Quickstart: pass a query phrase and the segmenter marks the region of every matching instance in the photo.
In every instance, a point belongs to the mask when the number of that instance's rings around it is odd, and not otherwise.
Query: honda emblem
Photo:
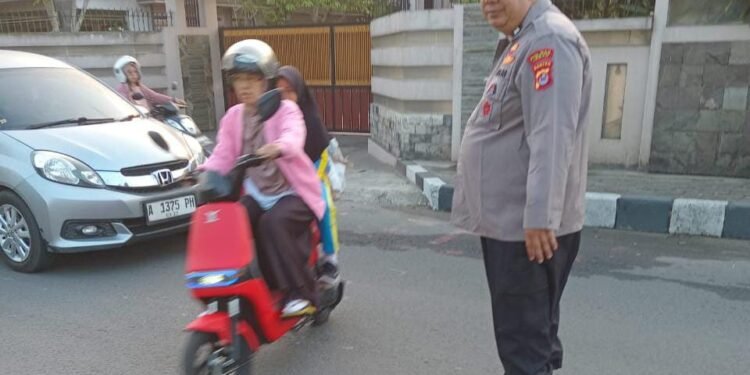
[[[167,169],[164,169],[153,172],[152,174],[156,180],[159,185],[164,186],[169,185],[173,183],[173,176],[171,170]]]

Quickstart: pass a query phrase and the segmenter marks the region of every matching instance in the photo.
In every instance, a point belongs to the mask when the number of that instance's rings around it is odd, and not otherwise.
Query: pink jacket
[[[149,88],[141,83],[140,86],[141,91],[144,97],[149,103],[151,105],[157,105],[166,104],[172,101],[172,98],[169,96],[161,94]],[[129,87],[127,83],[121,83],[116,87],[116,91],[131,103],[134,102],[131,96]]]
[[[275,143],[281,147],[281,156],[275,160],[279,168],[295,192],[307,205],[318,219],[322,219],[325,209],[325,203],[322,198],[321,185],[315,167],[304,151],[304,147],[306,136],[306,129],[301,111],[295,103],[287,100],[283,100],[277,112],[266,121],[263,133],[267,143]],[[244,104],[239,104],[230,108],[222,119],[217,137],[217,144],[208,160],[202,165],[200,169],[216,171],[225,175],[229,173],[234,166],[237,158],[241,155],[243,147],[243,120]]]

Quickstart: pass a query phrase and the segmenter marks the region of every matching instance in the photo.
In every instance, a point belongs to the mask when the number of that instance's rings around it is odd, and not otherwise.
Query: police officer
[[[589,48],[572,22],[548,0],[481,0],[482,11],[489,24],[504,34],[498,45],[494,66],[487,80],[483,97],[468,121],[459,158],[455,187],[452,220],[455,225],[480,235],[492,304],[495,335],[499,355],[507,375],[532,375],[549,374],[562,367],[562,346],[558,336],[559,302],[571,268],[578,252],[583,224],[587,168],[586,127],[591,85]]]

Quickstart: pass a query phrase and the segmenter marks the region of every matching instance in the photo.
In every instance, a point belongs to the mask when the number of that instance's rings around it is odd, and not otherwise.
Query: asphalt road
[[[446,221],[446,216],[425,210],[389,210],[346,201],[339,209],[344,247],[341,256],[345,278],[349,281],[346,298],[325,327],[305,329],[261,350],[255,358],[257,374],[374,374],[502,374],[493,341],[488,297],[477,239],[455,231]],[[566,348],[565,368],[557,374],[569,375],[694,374],[748,375],[750,362],[750,242],[695,238],[681,238],[621,232],[586,230],[582,249],[563,302],[561,334]],[[183,287],[184,239],[180,236],[120,250],[62,257],[47,273],[31,275],[17,274],[0,265],[0,374],[178,374],[181,350],[185,336],[181,329],[201,310]]]

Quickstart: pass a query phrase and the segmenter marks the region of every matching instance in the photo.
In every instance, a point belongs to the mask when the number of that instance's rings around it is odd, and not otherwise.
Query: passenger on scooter
[[[277,86],[282,92],[282,98],[296,102],[301,109],[304,117],[307,133],[305,144],[305,152],[318,168],[318,175],[322,182],[323,198],[327,205],[325,214],[320,223],[320,228],[324,255],[319,271],[319,280],[330,285],[335,284],[340,281],[337,256],[339,248],[338,231],[336,220],[336,212],[330,183],[327,177],[329,156],[327,148],[332,139],[322,122],[317,104],[301,73],[293,66],[284,66],[279,71]]]
[[[316,278],[307,264],[311,249],[309,225],[323,217],[325,209],[320,183],[313,164],[304,152],[306,131],[302,112],[293,101],[283,100],[275,114],[262,123],[259,119],[257,105],[259,98],[268,90],[274,88],[279,65],[271,47],[259,40],[244,40],[231,46],[223,55],[222,66],[241,104],[231,107],[221,121],[216,146],[211,156],[201,168],[227,174],[231,171],[238,156],[253,154],[269,159],[264,165],[247,169],[244,184],[245,196],[240,200],[247,208],[256,241],[256,250],[264,277],[271,288],[285,294],[283,316],[297,316],[314,312],[317,297]]]
[[[142,76],[140,63],[134,57],[125,55],[119,58],[114,65],[113,69],[116,78],[120,83],[116,88],[117,92],[130,102],[141,106],[149,110],[153,109],[153,106],[166,104],[172,102],[173,98],[169,96],[161,94],[149,88],[141,82]],[[173,99],[177,104],[182,105],[186,104],[182,99]],[[136,101],[132,96],[139,93],[142,99]]]

